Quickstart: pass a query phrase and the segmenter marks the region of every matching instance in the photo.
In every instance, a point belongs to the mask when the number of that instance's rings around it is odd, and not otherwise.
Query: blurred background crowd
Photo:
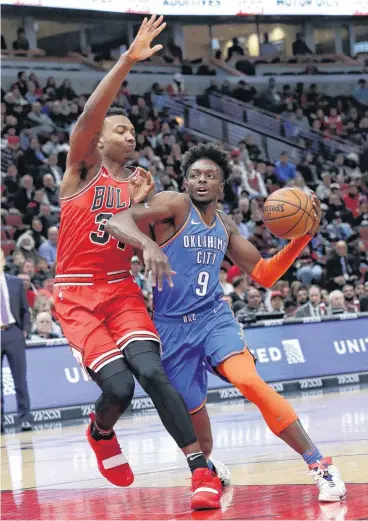
[[[291,85],[271,77],[263,88],[249,84],[244,76],[235,84],[217,76],[197,98],[199,106],[207,106],[210,95],[225,96],[271,113],[279,123],[281,135],[302,148],[303,152],[298,158],[289,156],[287,148],[272,160],[248,130],[236,145],[217,141],[230,154],[233,166],[232,176],[226,181],[224,197],[218,207],[231,215],[242,235],[258,248],[265,258],[274,255],[286,242],[271,236],[263,222],[263,204],[268,195],[278,188],[286,186],[297,187],[309,194],[313,190],[322,202],[323,217],[319,231],[284,277],[270,291],[261,288],[226,259],[222,267],[220,282],[236,316],[245,325],[267,318],[299,318],[368,311],[368,85],[363,75],[347,95],[330,97],[317,83],[300,82]],[[32,314],[32,329],[28,338],[35,340],[61,337],[62,333],[54,312],[53,290],[60,210],[59,189],[65,168],[69,136],[91,92],[77,94],[70,79],[58,80],[51,75],[46,81],[39,79],[34,70],[18,70],[10,86],[1,91],[1,174],[2,178],[1,241],[6,260],[5,271],[22,279]],[[184,61],[179,47],[174,45],[161,59],[167,63],[180,63],[180,71],[169,77],[165,85],[155,82],[145,94],[136,95],[128,82],[122,84],[116,101],[126,109],[137,132],[137,145],[133,164],[149,170],[154,178],[157,192],[165,190],[184,191],[185,185],[180,166],[182,155],[204,137],[184,126],[183,120],[170,110],[166,101],[186,96],[186,76],[192,74],[194,65],[197,75],[216,75],[216,71],[204,59],[195,65]],[[305,131],[317,132],[322,141],[336,137],[354,145],[354,152],[336,153],[307,141]],[[148,309],[152,311],[152,286],[144,277],[139,257],[132,258],[131,269],[145,297]],[[231,64],[236,56],[242,56],[235,38],[224,61],[219,50],[214,59]],[[294,55],[309,55],[300,35]],[[265,36],[262,52],[274,58],[272,46]],[[29,51],[20,30],[19,50]],[[85,58],[94,59],[90,52]],[[317,73],[308,69],[305,74]]]

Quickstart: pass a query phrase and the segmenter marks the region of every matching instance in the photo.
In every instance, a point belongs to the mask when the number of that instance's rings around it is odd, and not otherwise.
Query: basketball
[[[296,188],[283,188],[276,191],[269,196],[265,202],[264,207],[264,223],[271,233],[277,237],[285,239],[294,239],[304,235],[310,228],[313,223],[313,207],[311,198],[302,191]]]

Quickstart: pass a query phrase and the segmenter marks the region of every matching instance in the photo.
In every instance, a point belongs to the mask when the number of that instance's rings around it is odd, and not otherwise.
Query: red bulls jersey
[[[122,180],[113,177],[103,164],[98,174],[87,186],[74,195],[69,197],[61,198],[61,216],[57,252],[57,275],[81,274],[108,275],[125,270],[130,270],[133,253],[132,247],[119,242],[105,231],[105,224],[114,215],[130,207],[128,179]]]

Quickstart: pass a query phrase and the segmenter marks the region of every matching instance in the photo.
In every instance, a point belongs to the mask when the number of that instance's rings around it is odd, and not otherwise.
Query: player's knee
[[[159,389],[162,384],[166,383],[167,378],[161,365],[157,364],[150,364],[145,367],[141,368],[138,375],[137,375],[139,383],[141,384],[143,388],[151,388],[149,389],[155,388]]]
[[[105,380],[101,386],[103,393],[108,396],[111,400],[113,402],[120,405],[125,408],[129,405],[132,399],[134,394],[134,390],[135,386],[134,379],[130,372],[126,371],[123,373],[118,373]]]
[[[255,394],[261,389],[259,388],[268,387],[267,385],[257,373],[253,375],[244,375],[244,377],[239,377],[231,381],[231,382],[236,388],[240,390],[243,395],[248,399],[252,401]]]

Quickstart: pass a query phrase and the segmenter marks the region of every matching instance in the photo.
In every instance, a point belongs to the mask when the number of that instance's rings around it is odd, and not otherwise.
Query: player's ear
[[[185,175],[184,180],[183,187],[185,192],[188,192],[188,181],[186,176]]]
[[[225,182],[222,182],[220,185],[220,187],[219,194],[221,198],[224,194],[224,192]]]

